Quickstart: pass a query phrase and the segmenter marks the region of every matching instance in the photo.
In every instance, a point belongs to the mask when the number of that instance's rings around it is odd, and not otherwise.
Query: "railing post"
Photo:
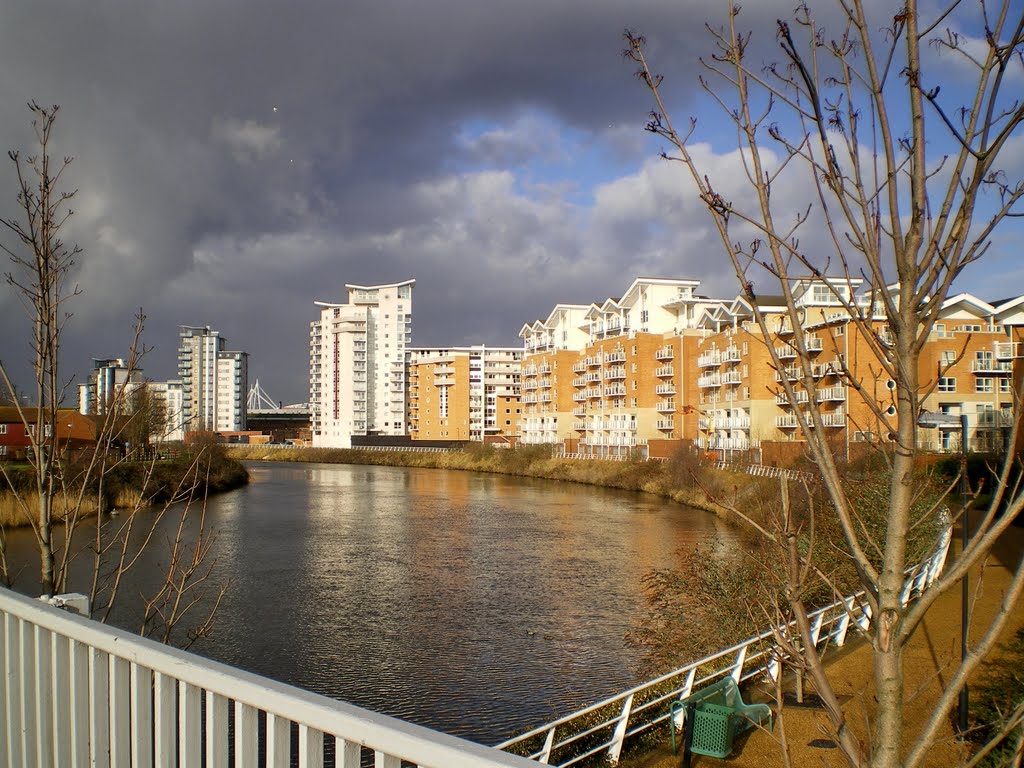
[[[816,647],[820,638],[820,634],[823,621],[824,613],[823,611],[819,611],[815,619],[811,629],[811,644]]]
[[[749,644],[745,644],[740,648],[735,661],[731,675],[738,686],[741,681],[744,665],[748,647]]]
[[[613,766],[618,763],[628,725],[629,716],[632,708],[633,694],[629,694],[624,703],[621,715],[615,729],[611,744],[608,750],[608,757],[609,761]]]
[[[541,764],[549,764],[556,728],[552,726],[549,730],[545,739],[545,743],[541,754],[538,760]]]
[[[688,672],[687,677],[679,696],[679,700],[681,701],[687,698],[691,695],[697,666],[693,666]],[[677,730],[681,730],[683,726],[685,718],[685,712],[681,710],[675,717],[675,721],[672,726]]]

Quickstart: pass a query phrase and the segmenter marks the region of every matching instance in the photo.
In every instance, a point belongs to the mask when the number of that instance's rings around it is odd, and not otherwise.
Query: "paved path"
[[[954,588],[939,598],[912,640],[905,654],[908,698],[906,734],[917,733],[926,720],[950,670],[959,662],[961,599],[960,588]],[[836,653],[829,662],[829,673],[837,694],[845,699],[844,708],[849,722],[860,738],[867,740],[865,713],[871,711],[873,686],[870,649],[864,641],[857,641]],[[1024,528],[1011,528],[988,563],[981,579],[977,570],[970,577],[971,594],[977,596],[972,630],[994,614],[1024,549]],[[810,746],[813,741],[829,740],[829,721],[821,710],[786,706],[783,712],[783,722],[794,766],[847,766],[840,750]],[[783,768],[777,728],[774,735],[763,731],[753,732],[740,741],[731,759],[724,761],[694,755],[693,765],[702,768],[729,766],[733,768]],[[951,724],[946,722],[928,756],[927,765],[942,768],[959,764],[964,754],[954,735]],[[681,756],[672,757],[670,746],[666,745],[655,752],[633,761],[622,761],[625,768],[675,768],[681,764]],[[1004,641],[1024,625],[1024,611],[1018,607],[1004,632]],[[959,533],[954,533],[954,540],[959,542]]]

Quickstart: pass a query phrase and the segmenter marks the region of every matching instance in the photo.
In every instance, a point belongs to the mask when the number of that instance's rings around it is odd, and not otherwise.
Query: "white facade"
[[[401,435],[405,434],[406,412],[405,362],[411,336],[413,279],[398,283],[371,286],[347,285],[348,303],[314,302],[320,309],[320,318],[310,323],[310,403],[313,446],[351,448],[353,435]]]
[[[85,415],[105,415],[119,392],[123,390],[128,396],[142,384],[141,370],[130,370],[124,359],[120,358],[112,359],[93,359],[93,368],[88,382],[79,385],[79,412]],[[123,412],[127,407],[128,403],[122,403],[120,407]]]
[[[245,429],[245,412],[247,389],[247,353],[225,351],[225,339],[208,326],[202,327],[181,326],[179,331],[178,370],[183,392],[182,416],[185,432],[198,431],[240,431]]]
[[[163,382],[148,382],[146,386],[155,403],[160,403],[166,415],[165,427],[162,433],[153,436],[157,442],[175,442],[184,440],[183,400],[183,386],[181,380],[172,380]]]

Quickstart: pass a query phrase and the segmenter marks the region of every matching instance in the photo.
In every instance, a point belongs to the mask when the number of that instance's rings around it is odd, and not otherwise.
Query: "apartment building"
[[[808,407],[816,402],[824,429],[837,454],[849,456],[862,444],[889,440],[896,419],[895,382],[884,374],[874,351],[892,343],[881,304],[866,293],[857,294],[861,280],[825,279],[799,281],[793,288],[800,325],[795,329],[780,297],[761,297],[758,302],[769,331],[767,339],[753,319],[752,307],[742,298],[708,311],[699,323],[702,333],[697,342],[698,445],[726,455],[779,443],[803,441],[802,425],[812,423]],[[921,411],[968,417],[970,450],[991,450],[1002,446],[1012,422],[1014,361],[1018,357],[1024,297],[990,304],[968,294],[947,298],[933,331],[926,341],[920,363]],[[958,417],[936,430],[920,429],[919,446],[927,450],[959,450],[960,430]],[[854,323],[843,302],[851,302],[865,323]],[[769,346],[774,348],[781,365],[775,365]]]
[[[520,429],[520,388],[522,349],[476,345],[450,348],[417,348],[409,350],[408,391],[409,434],[415,440],[462,440],[513,443],[518,440]]]
[[[404,435],[406,427],[406,363],[412,328],[412,291],[415,280],[371,286],[347,285],[348,301],[344,303],[315,302],[321,316],[310,323],[310,399],[312,444],[317,447],[351,447],[353,435]]]
[[[131,370],[123,358],[94,359],[88,380],[79,385],[79,412],[84,415],[105,415],[119,392],[124,392],[127,396],[142,384],[143,380],[141,370]]]
[[[155,442],[176,442],[184,439],[185,427],[183,409],[184,393],[182,380],[157,381],[147,382],[145,386],[155,403],[165,415],[165,421],[163,430],[153,436]]]
[[[589,305],[558,305],[546,320],[524,326],[519,335],[524,339],[523,385],[523,443],[561,443],[568,452],[599,456],[627,454],[638,448],[649,452],[655,444],[674,444],[685,436],[696,437],[695,419],[690,416],[688,379],[683,375],[689,363],[687,338],[696,333],[697,323],[706,309],[722,303],[698,294],[699,280],[641,277],[633,281],[621,296]]]
[[[178,363],[178,375],[182,385],[182,418],[185,432],[200,431],[244,431],[246,427],[247,365],[247,352],[227,351],[225,338],[218,331],[208,327],[181,326],[179,330]]]

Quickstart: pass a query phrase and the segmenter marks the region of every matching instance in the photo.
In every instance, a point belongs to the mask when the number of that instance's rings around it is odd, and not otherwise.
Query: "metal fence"
[[[15,766],[165,766],[227,768],[231,756],[233,766],[323,766],[325,754],[333,754],[336,768],[415,766],[425,768],[523,768],[535,764],[516,756],[340,702],[221,664],[69,613],[0,588],[0,653],[4,678],[0,683],[0,764]]]
[[[769,630],[723,650],[499,744],[497,748],[523,754],[541,763],[565,767],[602,757],[616,764],[627,742],[668,724],[670,703],[685,698],[695,690],[728,676],[740,683],[758,678],[775,679],[780,671],[780,650],[774,640],[776,631],[796,634],[792,624]],[[871,622],[870,608],[860,591],[810,613],[813,642],[822,651],[828,645],[843,646],[851,630],[864,632]],[[950,543],[951,527],[947,523],[930,557],[908,571],[902,596],[905,605],[919,596],[942,571]]]

